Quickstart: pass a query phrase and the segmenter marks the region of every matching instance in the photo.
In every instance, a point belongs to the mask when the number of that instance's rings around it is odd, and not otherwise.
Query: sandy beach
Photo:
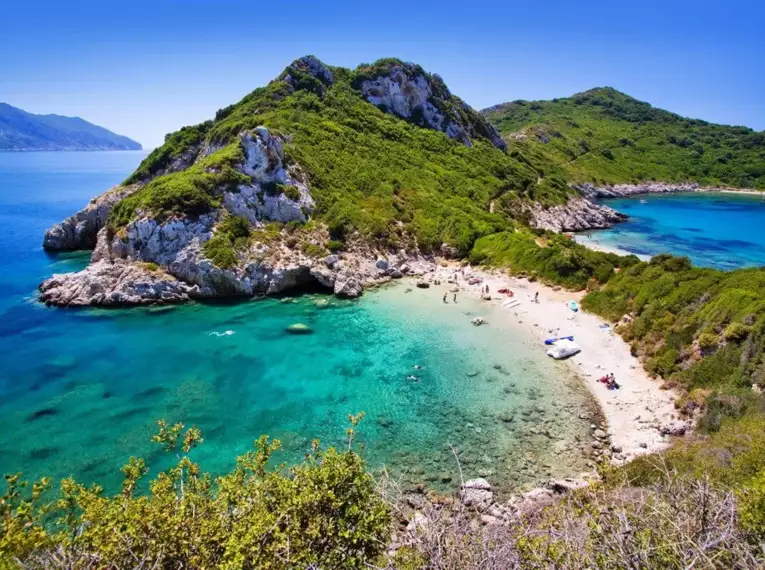
[[[530,333],[539,339],[539,351],[547,351],[544,341],[558,329],[561,336],[572,335],[583,351],[565,361],[587,386],[599,404],[606,419],[616,462],[628,461],[636,456],[667,448],[670,440],[659,433],[660,426],[674,419],[679,419],[673,403],[675,395],[671,391],[661,390],[662,380],[649,378],[638,359],[631,355],[630,346],[599,317],[580,310],[574,314],[566,303],[573,298],[578,303],[585,294],[559,291],[536,282],[510,277],[503,273],[472,270],[472,275],[482,277],[484,281],[479,285],[469,285],[461,275],[456,281],[461,293],[481,296],[481,288],[488,285],[492,299],[485,302],[500,306],[510,297],[497,293],[499,289],[506,288],[514,292],[514,297],[522,302],[517,307],[503,310],[508,319],[513,319],[527,327]],[[436,287],[438,292],[456,287],[454,283],[448,283],[447,279],[453,276],[457,265],[439,267],[438,276],[442,284]],[[610,391],[598,380],[611,371],[622,388]],[[538,293],[539,303],[533,303],[533,297]]]
[[[635,254],[629,251],[615,247],[605,245],[593,238],[582,234],[574,234],[574,239],[577,243],[595,251],[606,253],[610,253],[622,256],[636,255],[641,261],[650,261],[651,256],[643,254]]]

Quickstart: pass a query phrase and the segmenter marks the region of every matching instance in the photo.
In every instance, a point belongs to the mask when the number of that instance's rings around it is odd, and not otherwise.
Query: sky
[[[31,112],[78,116],[141,142],[147,149],[161,144],[166,133],[211,118],[215,112],[276,77],[293,59],[312,53],[328,64],[349,67],[391,56],[418,63],[428,71],[440,74],[453,92],[478,109],[507,101],[564,97],[598,86],[611,86],[641,100],[685,116],[765,130],[765,0],[643,0],[636,2],[569,0],[435,1],[279,1],[189,0],[33,1],[2,0],[0,7],[0,100]]]

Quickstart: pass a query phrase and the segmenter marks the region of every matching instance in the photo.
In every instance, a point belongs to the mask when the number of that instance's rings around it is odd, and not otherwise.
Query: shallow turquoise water
[[[684,194],[653,195],[605,200],[605,204],[631,217],[627,222],[606,230],[591,232],[591,239],[604,245],[643,255],[653,255],[664,253],[687,256],[697,265],[727,270],[743,267],[765,266],[765,203],[765,194],[758,196],[724,193],[692,193]]]
[[[194,453],[206,468],[218,473],[232,467],[235,455],[245,452],[257,436],[266,433],[285,442],[281,460],[300,460],[315,436],[327,444],[342,444],[348,413],[366,412],[359,431],[371,468],[387,467],[406,484],[422,482],[443,489],[454,488],[459,477],[450,446],[458,448],[465,476],[488,475],[493,482],[508,486],[584,469],[584,459],[578,449],[590,425],[577,416],[593,402],[580,383],[561,364],[548,361],[540,344],[517,325],[472,298],[444,305],[438,289],[407,291],[407,284],[384,288],[351,303],[311,293],[291,298],[125,310],[66,310],[47,308],[34,301],[37,282],[51,273],[76,269],[87,263],[88,254],[47,255],[39,249],[43,229],[80,207],[89,198],[126,176],[142,156],[136,153],[41,153],[22,155],[0,154],[0,210],[5,231],[0,240],[0,255],[4,262],[0,300],[0,472],[23,470],[29,477],[74,475],[84,482],[98,481],[114,491],[120,482],[118,467],[132,455],[145,457],[154,468],[166,467],[168,459],[149,440],[157,418],[199,425],[207,442]],[[286,326],[298,322],[309,325],[315,334],[296,336],[285,333]],[[488,326],[472,327],[469,319],[478,313],[488,319]],[[406,379],[410,372],[420,376],[419,383]]]

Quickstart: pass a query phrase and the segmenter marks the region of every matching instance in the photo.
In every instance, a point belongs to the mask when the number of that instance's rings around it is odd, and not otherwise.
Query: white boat
[[[516,298],[505,301],[501,305],[506,309],[510,310],[511,309],[518,308],[521,304],[521,300]]]
[[[581,352],[581,347],[573,341],[563,339],[555,342],[553,346],[546,352],[548,356],[550,356],[557,360],[567,358]]]

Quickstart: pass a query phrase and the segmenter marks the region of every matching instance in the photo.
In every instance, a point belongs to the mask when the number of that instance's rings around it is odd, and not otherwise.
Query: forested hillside
[[[606,87],[593,89],[570,97],[545,101],[516,101],[495,106],[483,111],[513,149],[521,150],[534,148],[565,168],[570,179],[580,182],[613,183],[634,183],[652,180],[665,182],[691,181],[706,185],[765,189],[765,134],[742,126],[724,126],[687,118],[651,106],[614,89]]]

